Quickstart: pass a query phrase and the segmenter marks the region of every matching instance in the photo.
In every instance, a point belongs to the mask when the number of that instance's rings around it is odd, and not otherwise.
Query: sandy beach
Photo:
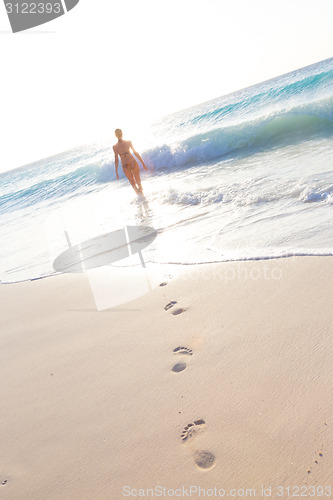
[[[186,266],[183,274],[136,300],[108,310],[97,311],[86,274],[63,275],[22,283],[1,285],[0,385],[0,498],[11,500],[95,500],[150,497],[199,497],[210,496],[286,498],[296,492],[300,495],[331,497],[333,436],[332,405],[333,370],[332,257],[298,257],[271,260]]]

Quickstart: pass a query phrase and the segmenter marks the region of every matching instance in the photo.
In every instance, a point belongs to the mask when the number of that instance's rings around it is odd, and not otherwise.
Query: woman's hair
[[[119,138],[122,136],[122,130],[120,129],[116,129],[115,132],[116,137]]]

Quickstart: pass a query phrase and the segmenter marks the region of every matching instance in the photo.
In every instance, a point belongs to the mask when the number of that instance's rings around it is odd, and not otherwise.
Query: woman
[[[134,149],[131,141],[126,141],[122,139],[123,134],[120,129],[116,129],[115,134],[118,139],[117,144],[113,146],[113,149],[115,157],[115,167],[117,179],[119,180],[118,170],[119,158],[120,155],[122,167],[125,174],[132,186],[136,193],[143,195],[143,192],[141,182],[139,164],[131,154],[130,150],[132,150],[135,156],[142,162],[143,168],[147,171],[146,166],[141,157]]]

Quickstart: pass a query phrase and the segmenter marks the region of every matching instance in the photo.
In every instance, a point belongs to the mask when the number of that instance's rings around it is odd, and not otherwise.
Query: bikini
[[[123,170],[125,168],[126,168],[131,171],[132,169],[133,171],[136,166],[136,161],[133,159],[131,162],[124,165],[122,165]],[[126,153],[119,153],[121,157],[125,155],[129,155],[133,158],[131,154],[128,152],[124,152]],[[125,157],[126,159],[126,156]]]

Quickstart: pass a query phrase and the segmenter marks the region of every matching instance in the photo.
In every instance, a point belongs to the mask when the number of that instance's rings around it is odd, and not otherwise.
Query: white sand
[[[192,486],[223,489],[255,488],[257,498],[262,498],[261,485],[272,486],[271,498],[277,498],[277,486],[306,488],[332,485],[333,420],[332,415],[333,362],[332,291],[333,258],[303,258],[187,267],[186,274],[134,301],[106,311],[97,312],[86,275],[67,275],[0,287],[1,314],[0,339],[0,499],[45,500],[123,499],[126,485],[133,489],[131,498],[142,498],[137,490],[160,486],[172,489]],[[172,353],[179,345],[192,349],[193,355]],[[186,363],[186,368],[177,374],[171,370],[176,363]],[[201,469],[194,463],[205,461],[213,468]],[[172,300],[178,303],[167,311],[163,307]],[[205,420],[201,425],[185,427],[197,420]],[[171,314],[179,307],[187,310],[178,315]],[[199,494],[192,491],[192,498],[203,498]],[[198,451],[208,451],[211,455],[198,455]],[[194,434],[186,439],[190,428]]]

